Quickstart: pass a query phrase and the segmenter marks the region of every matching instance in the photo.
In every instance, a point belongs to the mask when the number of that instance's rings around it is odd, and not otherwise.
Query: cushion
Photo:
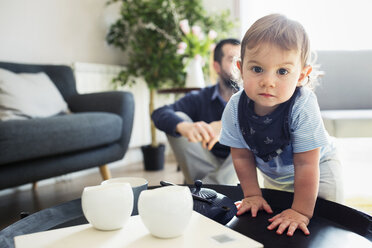
[[[19,73],[19,74],[6,70],[0,68],[0,120],[21,119],[38,118],[47,117],[59,114],[59,113],[68,111],[67,103],[66,103],[55,85],[47,75],[43,72],[37,73]]]
[[[331,136],[340,137],[372,137],[372,110],[329,110],[325,111],[321,111],[322,116],[325,127]]]
[[[0,149],[1,153],[0,160],[0,164],[4,164],[31,159],[58,155],[71,152],[77,152],[88,149],[110,144],[119,140],[121,136],[123,124],[120,116],[112,113],[94,112],[88,112],[86,113],[80,113],[54,116],[49,118],[41,118],[26,120],[12,120],[0,122],[0,130],[6,130],[6,132],[0,132]]]

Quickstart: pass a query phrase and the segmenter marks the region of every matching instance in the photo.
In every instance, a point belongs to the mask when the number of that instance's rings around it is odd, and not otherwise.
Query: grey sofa
[[[87,94],[77,94],[76,84],[73,72],[70,67],[61,65],[37,65],[0,62],[0,67],[18,73],[25,72],[30,73],[45,72],[55,84],[73,113],[44,118],[35,119],[0,121],[0,189],[16,186],[93,167],[100,167],[102,176],[106,178],[110,177],[106,164],[115,161],[122,159],[127,150],[132,130],[134,114],[134,102],[133,95],[129,92],[107,92]]]
[[[372,50],[363,50],[359,51],[317,51],[318,56],[317,63],[320,64],[320,70],[326,73],[320,79],[320,85],[314,90],[317,96],[325,126],[330,135],[337,137],[372,137]]]

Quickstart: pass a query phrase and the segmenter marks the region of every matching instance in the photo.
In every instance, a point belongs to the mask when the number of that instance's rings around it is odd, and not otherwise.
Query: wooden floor
[[[50,183],[51,179],[39,182],[37,189],[33,192],[31,184],[10,189],[0,191],[0,230],[16,221],[20,219],[20,213],[23,212],[33,213],[45,208],[57,205],[80,197],[84,187],[96,185],[100,184],[102,180],[98,168],[89,170],[84,173],[80,172],[52,179],[52,183]],[[368,155],[372,150],[372,139],[367,140],[363,139],[345,139],[340,142],[341,161],[344,163],[345,193],[346,197],[345,205],[352,207],[372,215],[372,182],[371,178],[372,172],[372,166],[371,161]],[[174,159],[168,157],[164,170],[152,172],[143,170],[143,163],[137,163],[124,166],[119,165],[110,165],[113,177],[132,176],[146,178],[149,182],[149,186],[158,185],[161,180],[169,181],[178,184],[183,183],[184,179],[181,172],[177,171],[177,166]]]

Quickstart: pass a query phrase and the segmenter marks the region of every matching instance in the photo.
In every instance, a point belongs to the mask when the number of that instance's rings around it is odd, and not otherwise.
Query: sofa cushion
[[[329,110],[325,111],[321,111],[322,118],[326,129],[331,136],[340,137],[372,137],[372,110]]]
[[[44,72],[36,73],[19,73],[19,74],[6,70],[0,68],[0,120],[23,119],[43,117],[47,117],[58,114],[62,112],[67,112],[67,105],[59,91],[49,77]]]
[[[61,115],[48,118],[44,118],[25,120],[20,120],[0,121],[0,130],[6,130],[6,132],[0,132],[0,165],[3,164],[29,159],[45,157],[64,153],[75,152],[112,143],[116,141],[121,137],[122,129],[122,119],[118,115],[109,113],[97,112],[84,113]]]

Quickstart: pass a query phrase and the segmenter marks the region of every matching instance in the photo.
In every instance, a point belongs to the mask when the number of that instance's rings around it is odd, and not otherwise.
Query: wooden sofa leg
[[[105,180],[110,179],[111,177],[111,173],[108,167],[108,165],[104,165],[99,167],[100,173],[104,181]]]

